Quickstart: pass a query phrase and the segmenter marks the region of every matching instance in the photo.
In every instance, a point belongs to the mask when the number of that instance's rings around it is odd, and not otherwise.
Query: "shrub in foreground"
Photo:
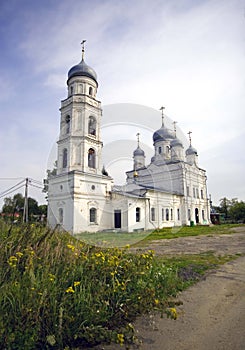
[[[168,267],[154,258],[152,251],[136,254],[131,254],[125,249],[102,249],[90,246],[78,240],[74,239],[71,235],[31,225],[10,228],[1,223],[0,247],[0,348],[12,350],[47,349],[68,349],[105,342],[130,343],[134,342],[134,330],[131,323],[138,314],[154,309],[164,311],[175,319],[175,309],[167,309],[167,298],[171,295],[175,295],[180,287],[177,271]]]

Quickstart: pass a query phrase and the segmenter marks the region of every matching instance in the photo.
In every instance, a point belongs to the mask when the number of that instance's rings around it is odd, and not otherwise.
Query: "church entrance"
[[[115,210],[114,213],[114,227],[117,228],[121,228],[121,210]]]
[[[199,222],[199,213],[198,208],[195,208],[195,219],[197,225]]]

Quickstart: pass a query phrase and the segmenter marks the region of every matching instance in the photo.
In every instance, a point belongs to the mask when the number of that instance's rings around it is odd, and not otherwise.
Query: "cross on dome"
[[[174,128],[175,138],[176,136],[176,127],[177,121],[175,121],[173,122]]]
[[[139,148],[139,139],[140,133],[139,132],[136,134],[137,138],[137,145]]]
[[[82,46],[82,61],[84,61],[85,47],[85,45],[84,45],[86,41],[87,40],[82,40],[81,44]]]
[[[162,106],[160,109],[162,113],[162,126],[164,126],[164,111],[165,107]]]
[[[192,131],[189,131],[187,134],[189,135],[190,147],[191,145],[191,137]]]

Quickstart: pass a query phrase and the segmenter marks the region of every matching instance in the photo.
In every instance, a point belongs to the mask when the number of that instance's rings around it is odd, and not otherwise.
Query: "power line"
[[[43,189],[43,187],[38,186],[31,183],[29,183],[29,185],[36,188]]]
[[[13,177],[9,178],[0,178],[0,180],[17,180],[22,179],[22,180],[26,179],[22,177],[18,177],[14,178]]]
[[[12,191],[4,193],[3,195],[0,195],[0,198],[7,196],[21,188],[22,188],[26,185],[23,183],[22,185],[18,187],[13,189]]]
[[[6,190],[0,193],[0,198],[2,195],[6,195],[5,194],[13,189],[22,183],[24,183],[25,180],[22,180],[22,181],[13,186]]]

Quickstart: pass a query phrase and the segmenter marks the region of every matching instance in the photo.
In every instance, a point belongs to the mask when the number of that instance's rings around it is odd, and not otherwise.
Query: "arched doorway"
[[[199,213],[198,208],[195,208],[195,219],[197,225],[199,222]]]

